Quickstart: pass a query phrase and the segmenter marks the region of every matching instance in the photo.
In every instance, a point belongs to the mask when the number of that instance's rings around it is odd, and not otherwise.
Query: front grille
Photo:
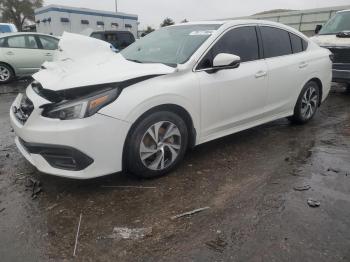
[[[334,63],[350,63],[350,48],[343,48],[329,47],[331,48],[327,48],[334,54]]]
[[[34,109],[34,106],[31,100],[24,94],[20,103],[19,107],[14,106],[13,109],[13,111],[18,121],[19,121],[23,124],[25,124],[25,123],[30,116]]]

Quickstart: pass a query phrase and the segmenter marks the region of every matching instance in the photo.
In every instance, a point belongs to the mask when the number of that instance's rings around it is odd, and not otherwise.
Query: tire
[[[304,124],[310,121],[315,115],[317,111],[319,106],[320,96],[320,92],[319,87],[317,83],[313,81],[310,81],[305,85],[300,94],[294,109],[294,115],[289,118],[290,121],[297,124]]]
[[[350,94],[350,83],[347,83],[346,86],[346,93]]]
[[[140,121],[136,125],[132,130],[127,141],[126,148],[126,170],[131,173],[141,178],[153,178],[162,176],[168,173],[176,167],[180,163],[184,156],[188,145],[188,130],[185,121],[177,114],[167,111],[159,111],[151,114]],[[167,138],[163,137],[167,135]]]
[[[0,84],[5,84],[10,82],[15,78],[15,74],[11,67],[6,64],[0,63]]]

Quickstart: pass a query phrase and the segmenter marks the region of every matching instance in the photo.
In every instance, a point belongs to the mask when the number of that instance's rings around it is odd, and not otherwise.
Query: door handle
[[[46,53],[45,56],[52,56],[54,54],[50,53]]]
[[[15,54],[11,51],[10,51],[5,54],[9,55],[13,55]]]
[[[306,62],[301,62],[299,65],[300,70],[301,69],[304,68],[308,66],[308,63]]]
[[[266,71],[259,71],[259,72],[255,74],[255,78],[259,78],[264,77],[268,74],[267,73]]]

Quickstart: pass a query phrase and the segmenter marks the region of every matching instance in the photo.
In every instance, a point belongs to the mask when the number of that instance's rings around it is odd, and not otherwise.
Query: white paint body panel
[[[124,142],[131,126],[147,111],[157,106],[169,104],[178,105],[187,111],[191,117],[197,134],[196,145],[255,126],[283,117],[291,116],[301,90],[306,83],[315,78],[322,82],[323,101],[329,93],[332,75],[331,70],[332,64],[329,58],[329,51],[320,47],[295,30],[277,23],[257,21],[231,21],[229,22],[211,22],[224,24],[192,55],[189,61],[174,68],[159,64],[139,64],[125,60],[122,56],[111,53],[108,45],[96,39],[89,39],[91,45],[99,46],[94,52],[88,55],[65,43],[73,39],[79,42],[87,40],[82,36],[77,37],[70,35],[63,39],[61,45],[63,52],[59,55],[66,60],[46,64],[46,68],[33,76],[47,89],[60,90],[91,85],[118,82],[143,76],[160,75],[125,88],[116,101],[101,109],[97,115],[84,119],[63,121],[48,119],[41,116],[39,106],[47,102],[28,87],[27,94],[36,108],[24,126],[20,125],[11,112],[11,121],[17,135],[29,142],[67,145],[76,148],[95,159],[94,163],[85,170],[78,172],[69,172],[51,168],[40,156],[24,154],[38,169],[46,173],[62,176],[80,178],[90,178],[121,171]],[[205,52],[221,34],[228,29],[242,25],[256,25],[258,24],[271,25],[293,32],[309,42],[308,49],[302,53],[285,56],[242,63],[238,68],[218,71],[212,74],[202,71],[196,71],[195,66]],[[13,103],[18,105],[20,97]]]

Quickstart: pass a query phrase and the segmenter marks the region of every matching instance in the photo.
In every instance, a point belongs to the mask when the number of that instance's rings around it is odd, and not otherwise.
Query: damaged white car
[[[286,116],[297,123],[305,123],[312,119],[318,108],[328,95],[332,76],[331,72],[332,64],[329,51],[308,40],[303,34],[289,27],[272,22],[235,20],[193,23],[189,23],[163,28],[143,38],[117,54],[113,53],[107,43],[87,37],[65,33],[60,42],[60,51],[54,62],[45,63],[42,70],[32,77],[36,80],[28,86],[26,93],[18,96],[11,107],[10,114],[18,148],[27,159],[42,172],[65,177],[84,179],[92,178],[126,170],[139,176],[149,178],[166,174],[179,164],[188,148]]]

